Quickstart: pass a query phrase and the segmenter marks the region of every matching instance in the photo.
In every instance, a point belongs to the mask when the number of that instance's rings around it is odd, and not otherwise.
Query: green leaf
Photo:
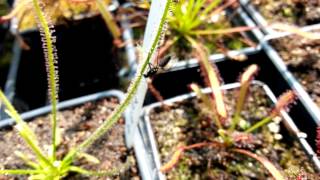
[[[52,135],[52,155],[51,159],[55,162],[56,154],[56,141],[57,121],[57,107],[58,99],[57,101],[58,93],[58,79],[57,75],[58,73],[56,63],[57,63],[57,59],[55,46],[53,42],[55,41],[52,32],[52,26],[49,27],[49,21],[45,18],[49,18],[51,16],[46,16],[44,12],[41,9],[39,2],[39,0],[32,0],[35,14],[37,18],[41,33],[40,34],[44,37],[41,37],[45,40],[41,42],[45,45],[44,51],[47,68],[47,72],[49,89],[49,94],[51,105],[51,109],[52,115],[51,113]]]
[[[188,36],[187,39],[192,45],[195,49],[198,55],[200,62],[203,66],[205,70],[205,72],[209,80],[211,89],[212,89],[212,93],[215,103],[215,109],[219,117],[223,118],[223,119],[227,118],[227,112],[226,107],[224,102],[223,93],[221,89],[220,88],[220,77],[217,71],[213,67],[213,65],[209,62],[208,55],[208,54],[202,46],[195,41],[195,40]]]
[[[211,11],[220,4],[221,0],[213,0],[210,4],[210,5],[205,8],[205,9],[201,14],[201,16],[207,16],[210,11]]]
[[[157,29],[156,36],[147,55],[147,57],[143,60],[141,65],[140,65],[136,75],[129,87],[126,96],[121,104],[115,108],[115,109],[104,122],[101,126],[94,131],[86,140],[73,150],[68,153],[62,160],[62,166],[66,166],[69,162],[73,160],[77,153],[82,152],[91,145],[111,128],[120,118],[122,114],[125,110],[130,104],[134,97],[138,89],[143,77],[143,75],[147,68],[149,63],[157,48],[160,39],[163,32],[163,28],[166,22],[169,11],[172,1],[168,0],[166,3],[164,12],[161,14],[161,18],[159,28]]]
[[[89,162],[95,164],[99,164],[100,163],[99,159],[98,159],[92,155],[82,152],[78,153],[78,158],[83,158],[87,160]]]
[[[35,134],[34,133],[22,119],[13,106],[5,96],[3,92],[0,89],[0,101],[2,101],[6,107],[7,109],[4,111],[17,123],[16,128],[18,131],[20,135],[29,146],[30,148],[35,154],[37,158],[40,163],[45,164],[53,168],[54,168],[51,163],[44,155],[38,144],[38,142]]]
[[[9,175],[28,175],[37,174],[46,173],[43,171],[39,170],[23,169],[15,169],[11,170],[0,170],[0,174]]]
[[[112,35],[114,39],[119,39],[121,36],[120,28],[119,28],[114,19],[112,14],[107,10],[108,4],[109,3],[106,3],[102,0],[96,0],[96,3],[99,10],[102,15],[103,18]]]
[[[248,67],[245,72],[241,75],[240,80],[241,85],[239,90],[237,99],[236,104],[236,108],[233,119],[232,118],[232,123],[230,128],[229,131],[233,131],[236,127],[238,124],[240,120],[240,114],[242,110],[248,93],[251,82],[253,80],[253,76],[257,73],[258,69],[258,65],[254,64]]]
[[[16,156],[23,160],[26,164],[35,169],[36,169],[40,168],[38,164],[32,161],[28,156],[23,153],[19,151],[16,151],[14,152]]]
[[[211,109],[213,108],[211,103],[208,97],[204,94],[202,92],[200,88],[197,84],[193,83],[190,85],[190,89],[191,88],[193,92],[195,92],[198,98],[202,100],[206,106],[207,108],[208,106],[210,110]]]

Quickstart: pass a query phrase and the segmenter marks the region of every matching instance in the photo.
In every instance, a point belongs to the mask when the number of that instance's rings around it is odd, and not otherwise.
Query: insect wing
[[[158,67],[159,66],[161,70],[165,71],[170,69],[175,63],[176,61],[177,63],[177,57],[176,59],[173,55],[169,54],[170,55],[167,55],[159,61]]]

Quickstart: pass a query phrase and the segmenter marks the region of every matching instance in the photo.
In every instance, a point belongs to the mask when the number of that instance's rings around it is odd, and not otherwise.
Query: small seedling
[[[241,85],[235,98],[237,98],[235,110],[230,122],[228,122],[229,118],[228,113],[225,113],[225,107],[223,93],[218,83],[215,79],[218,77],[217,72],[210,63],[205,63],[206,59],[205,53],[201,50],[201,46],[198,46],[197,53],[204,56],[199,55],[200,58],[205,58],[200,62],[202,72],[208,84],[215,84],[217,85],[211,86],[212,90],[211,96],[204,95],[197,84],[191,84],[190,87],[196,94],[198,98],[202,101],[204,105],[203,112],[213,119],[213,125],[218,128],[218,137],[210,137],[208,142],[201,142],[194,144],[182,146],[176,150],[169,161],[161,167],[160,172],[168,172],[179,162],[184,152],[193,149],[199,149],[207,147],[214,148],[221,148],[230,152],[230,153],[241,154],[253,158],[262,164],[275,179],[284,179],[282,172],[275,167],[270,161],[263,157],[243,148],[239,148],[239,144],[249,145],[256,130],[266,125],[276,117],[281,115],[281,110],[287,110],[287,107],[294,102],[296,95],[291,91],[286,92],[279,98],[277,103],[268,116],[253,124],[250,124],[244,128],[239,124],[241,117],[241,113],[248,95],[250,84],[258,70],[257,65],[251,65],[240,77],[240,83]],[[217,95],[222,97],[222,101],[218,101],[215,99]]]

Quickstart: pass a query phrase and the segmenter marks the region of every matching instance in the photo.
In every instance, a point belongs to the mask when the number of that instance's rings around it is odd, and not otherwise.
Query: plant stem
[[[198,143],[187,146],[182,146],[177,149],[174,153],[170,160],[161,167],[160,170],[163,173],[170,171],[179,161],[184,152],[184,151],[193,149],[198,148],[202,148],[207,146],[210,147],[223,147],[224,145],[224,144],[217,142],[200,142],[202,143]]]
[[[131,101],[135,95],[141,81],[143,77],[144,72],[145,72],[150,61],[152,56],[157,48],[158,42],[161,36],[162,30],[165,23],[171,2],[171,0],[168,0],[166,4],[165,10],[162,16],[159,28],[157,31],[156,37],[149,52],[147,57],[142,63],[142,64],[138,70],[138,71],[135,78],[128,88],[128,91],[124,100],[111,114],[97,130],[93,132],[93,134],[82,143],[74,150],[68,153],[62,161],[66,163],[70,162],[70,159],[74,158],[77,152],[82,151],[89,147],[92,143],[98,139],[114,125],[131,102]]]
[[[76,166],[70,166],[70,171],[89,176],[111,176],[118,175],[120,170],[116,169],[109,171],[89,171]]]
[[[216,118],[217,116],[216,125],[220,128],[218,129],[223,129],[222,125],[223,121],[223,120],[227,118],[227,112],[225,106],[223,97],[223,93],[220,87],[219,75],[217,71],[213,68],[211,63],[209,62],[208,55],[204,48],[191,37],[189,36],[185,36],[185,37],[195,49],[199,56],[200,63],[202,63],[205,70],[205,74],[209,80],[211,90],[212,88],[213,105]]]
[[[245,131],[246,133],[250,133],[264,125],[270,122],[272,119],[271,117],[267,117],[263,119],[252,126]]]
[[[44,49],[45,57],[46,57],[49,83],[49,89],[52,111],[51,119],[52,129],[52,160],[55,161],[56,157],[56,147],[57,141],[56,143],[57,123],[57,81],[55,65],[55,61],[54,48],[52,41],[53,37],[50,31],[49,25],[43,12],[42,11],[38,0],[33,0],[33,5],[37,16],[39,21],[40,28],[43,32],[44,34],[44,38],[45,42],[42,42],[46,45],[46,49]]]
[[[249,82],[245,83],[243,83],[240,88],[239,93],[239,94],[236,105],[236,110],[233,118],[231,123],[231,127],[229,129],[230,133],[231,132],[235,129],[238,124],[240,120],[241,115],[240,114],[241,112],[245,101],[249,86],[250,86]]]
[[[46,158],[41,150],[38,145],[38,142],[34,133],[33,132],[26,123],[22,120],[20,115],[19,115],[15,109],[5,96],[1,90],[0,91],[0,100],[3,102],[7,109],[7,112],[10,116],[17,124],[17,126],[16,126],[21,136],[35,154],[38,159],[46,164],[52,168],[54,168],[48,159]]]
[[[247,150],[243,149],[242,149],[234,148],[236,149],[232,149],[231,151],[242,154],[243,155],[247,156],[256,160],[264,166],[262,167],[265,167],[275,180],[285,180],[286,178],[282,175],[283,173],[269,161],[269,160],[262,156],[260,156]]]
[[[114,39],[119,39],[121,35],[119,27],[118,27],[113,18],[113,17],[110,12],[106,9],[108,4],[109,3],[105,4],[102,0],[96,0],[96,3],[101,14],[102,14],[103,18],[105,21]]]
[[[25,169],[15,169],[13,170],[0,170],[0,174],[4,174],[19,175],[28,175],[37,174],[44,173],[44,171],[37,170]]]

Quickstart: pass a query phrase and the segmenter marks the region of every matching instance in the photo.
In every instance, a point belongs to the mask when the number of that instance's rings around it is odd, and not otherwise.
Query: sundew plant
[[[0,102],[5,105],[6,111],[16,123],[15,127],[19,134],[23,139],[35,155],[35,159],[29,159],[27,155],[23,155],[23,153],[18,153],[18,155],[25,163],[30,168],[24,169],[4,169],[0,170],[0,174],[11,175],[29,175],[29,179],[56,180],[63,178],[70,172],[74,172],[86,175],[99,176],[112,175],[120,170],[101,171],[93,172],[73,165],[73,162],[78,155],[85,153],[84,151],[111,128],[119,119],[134,97],[147,69],[149,63],[158,46],[163,33],[163,27],[166,21],[172,2],[171,0],[165,1],[165,7],[164,11],[158,14],[161,20],[155,32],[154,38],[151,44],[151,47],[145,58],[143,58],[135,77],[129,87],[125,98],[121,104],[116,107],[116,108],[103,123],[100,127],[95,130],[86,140],[71,150],[62,158],[58,160],[56,152],[59,139],[59,134],[57,129],[59,121],[57,115],[58,89],[57,53],[54,44],[56,40],[54,35],[54,29],[50,19],[43,10],[40,0],[32,0],[32,5],[37,18],[42,40],[44,54],[47,68],[49,91],[49,96],[51,103],[51,127],[52,139],[51,146],[47,153],[38,141],[35,133],[28,126],[5,96],[3,92],[0,89]]]
[[[169,17],[168,20],[169,36],[170,36],[163,47],[161,53],[163,53],[170,48],[172,48],[183,52],[188,50],[192,45],[191,40],[196,41],[203,44],[211,51],[223,50],[224,53],[228,48],[239,49],[244,47],[246,43],[250,45],[254,43],[248,43],[239,36],[234,36],[235,33],[251,30],[253,27],[242,26],[236,27],[230,27],[229,20],[225,18],[224,11],[237,2],[234,0],[227,1],[215,0],[210,1],[208,0],[180,0],[176,5],[173,11],[173,16]],[[229,42],[219,43],[222,39]],[[230,47],[224,47],[226,43]]]
[[[207,140],[188,145],[181,145],[176,149],[168,162],[163,165],[160,169],[161,172],[167,172],[173,169],[182,159],[184,153],[192,150],[204,148],[215,148],[219,150],[225,151],[235,155],[240,154],[254,159],[262,165],[274,179],[281,180],[285,179],[283,173],[265,157],[258,154],[253,151],[249,150],[243,147],[252,145],[253,138],[257,131],[262,127],[273,121],[276,117],[281,116],[281,111],[288,109],[288,106],[294,102],[296,97],[295,93],[292,91],[288,91],[279,97],[277,103],[267,115],[261,119],[251,124],[246,120],[242,120],[247,123],[246,126],[241,125],[240,120],[247,98],[249,95],[249,90],[254,77],[258,70],[258,65],[250,65],[245,72],[240,77],[240,86],[235,95],[236,101],[235,109],[232,114],[227,110],[222,91],[220,87],[220,83],[217,79],[218,75],[210,63],[203,63],[201,68],[203,72],[202,73],[208,86],[211,87],[212,91],[209,95],[203,94],[200,88],[197,84],[191,84],[190,87],[203,104],[200,109],[201,109],[198,115],[203,114],[211,120],[212,120],[212,127],[216,127],[217,131],[217,134],[211,136],[208,134]],[[228,166],[237,166],[231,163]],[[199,127],[201,129],[200,124]]]

